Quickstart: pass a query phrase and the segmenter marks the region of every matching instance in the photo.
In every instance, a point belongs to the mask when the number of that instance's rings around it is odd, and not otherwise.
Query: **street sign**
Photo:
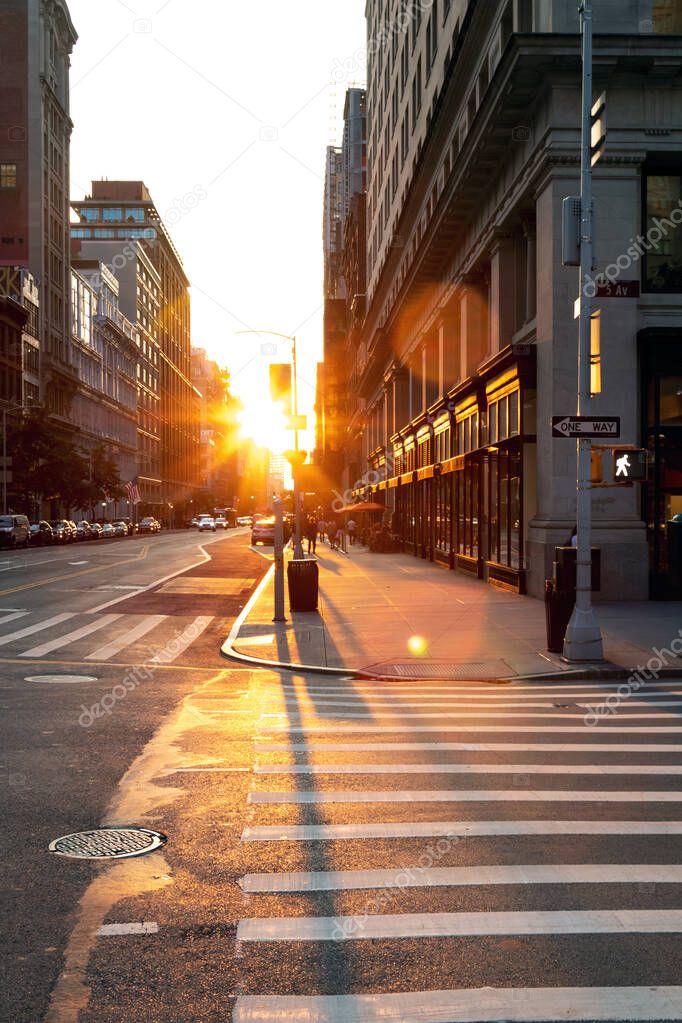
[[[552,437],[579,438],[606,437],[620,438],[620,417],[567,416],[552,416]]]
[[[596,298],[640,298],[640,283],[636,280],[620,280],[612,282],[606,281],[596,282],[597,287]]]
[[[647,478],[648,454],[646,449],[613,448],[613,480],[620,483],[635,482],[645,482]]]

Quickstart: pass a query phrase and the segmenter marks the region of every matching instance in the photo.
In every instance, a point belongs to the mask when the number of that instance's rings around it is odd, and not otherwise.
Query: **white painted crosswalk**
[[[213,616],[136,615],[120,613],[64,612],[54,615],[42,615],[38,612],[15,609],[0,617],[0,647],[6,648],[5,656],[33,660],[62,656],[66,658],[103,663],[114,662],[119,655],[126,659],[134,658],[135,663],[170,664],[180,658],[213,622]],[[21,618],[21,628],[13,629],[11,626]],[[8,631],[2,632],[2,625],[8,626]],[[39,637],[42,641],[37,644],[33,637]]]
[[[682,947],[682,864],[678,845],[682,832],[682,689],[679,682],[653,684],[622,703],[594,729],[583,718],[615,692],[616,685],[592,683],[529,686],[382,684],[319,684],[301,678],[267,690],[255,731],[253,784],[247,798],[251,816],[241,835],[251,871],[239,880],[248,908],[238,925],[237,939],[260,956],[262,985],[238,994],[232,1016],[235,1023],[449,1023],[662,1020],[682,1019],[681,953]],[[327,972],[311,969],[310,964],[335,961],[337,946],[364,946],[352,956],[370,955],[372,965],[365,973],[358,965],[346,991],[329,989]],[[269,975],[267,963],[285,941],[289,963],[301,962],[310,984],[309,994]],[[419,988],[398,949],[416,941],[426,984]],[[637,979],[626,970],[614,977],[608,962],[630,950]],[[561,962],[556,986],[544,983],[542,962]],[[457,943],[443,959],[429,953],[442,942]],[[502,986],[490,986],[491,962],[498,964]],[[447,787],[465,776],[467,788]],[[223,767],[211,766],[217,785]],[[514,983],[514,969],[528,986]],[[482,959],[470,950],[486,947]]]

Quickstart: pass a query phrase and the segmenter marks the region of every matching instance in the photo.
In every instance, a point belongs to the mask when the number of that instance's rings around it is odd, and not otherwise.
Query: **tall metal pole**
[[[281,497],[277,495],[273,500],[275,515],[274,548],[274,563],[275,567],[274,578],[274,622],[286,622],[284,599],[284,544],[283,521],[283,509]]]
[[[589,415],[591,403],[591,322],[592,306],[589,285],[593,267],[593,215],[591,133],[593,38],[592,0],[583,0],[580,10],[581,15],[583,79],[582,84],[581,191],[580,300],[578,366],[578,415]],[[567,660],[579,662],[599,660],[603,658],[602,637],[591,599],[591,440],[579,438],[577,442],[577,550],[576,603],[566,634],[564,645],[564,655]]]
[[[301,522],[301,508],[300,495],[298,487],[298,458],[293,468],[295,522],[294,527],[294,559],[303,559],[304,555],[302,545]],[[292,339],[293,397],[293,412],[295,424],[294,437],[294,449],[297,455],[299,450],[298,409],[297,357],[297,346],[295,335]]]
[[[3,515],[7,515],[7,408],[2,408],[3,426]]]

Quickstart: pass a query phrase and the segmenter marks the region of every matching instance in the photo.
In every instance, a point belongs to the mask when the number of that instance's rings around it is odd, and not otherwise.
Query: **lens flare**
[[[426,651],[428,646],[427,641],[423,636],[413,635],[408,639],[408,648],[411,654],[415,656],[422,656]]]

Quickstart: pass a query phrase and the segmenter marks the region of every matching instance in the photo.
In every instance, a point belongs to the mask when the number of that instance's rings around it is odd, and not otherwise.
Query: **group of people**
[[[322,542],[327,539],[331,548],[345,550],[347,537],[352,546],[355,542],[357,526],[354,520],[350,519],[345,523],[338,523],[334,520],[327,521],[310,516],[306,521],[303,532],[308,544],[308,554],[316,554],[316,546],[318,538]]]

